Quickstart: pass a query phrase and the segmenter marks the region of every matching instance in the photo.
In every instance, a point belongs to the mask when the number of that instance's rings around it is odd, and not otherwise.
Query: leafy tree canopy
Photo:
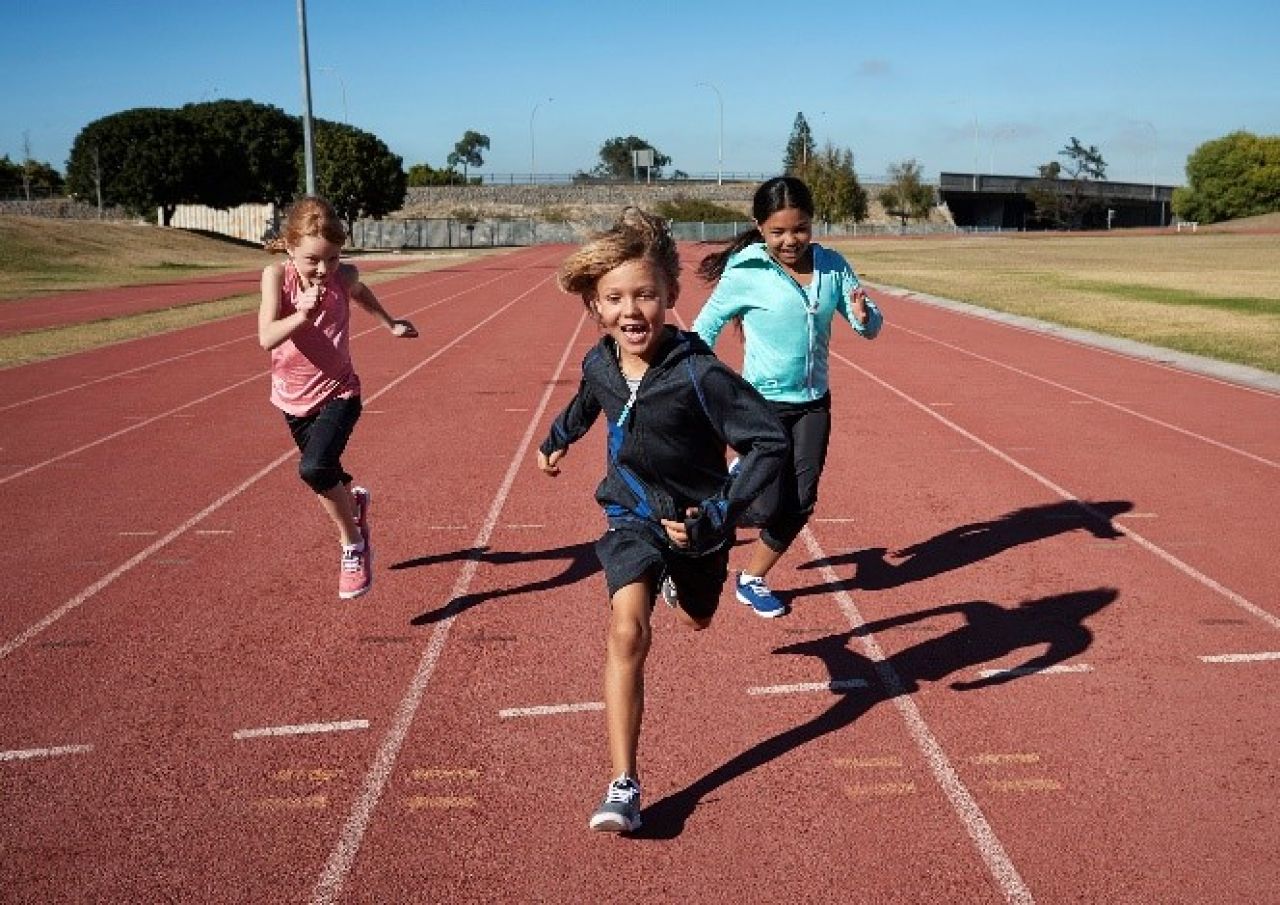
[[[154,108],[138,108],[106,116],[87,125],[75,139],[68,162],[67,187],[70,195],[94,201],[99,180],[103,202],[146,215],[160,207],[163,223],[167,226],[178,203],[219,202],[218,192],[209,190],[209,174],[216,171],[217,157],[196,124],[178,110]]]
[[[406,178],[400,157],[392,153],[382,141],[372,134],[349,125],[316,119],[314,126],[316,191],[331,202],[337,212],[347,223],[349,230],[356,219],[362,216],[378,218],[399,209],[404,201]],[[299,184],[299,195],[305,189]],[[301,149],[298,160],[301,166]]]
[[[451,168],[462,163],[464,180],[466,180],[469,167],[483,167],[484,161],[481,151],[490,149],[490,137],[468,129],[462,138],[455,144],[453,152],[448,155],[447,162]]]
[[[812,132],[802,112],[798,112],[795,118],[792,131],[786,146],[783,161],[783,171],[787,174],[794,174],[817,154]]]
[[[1280,211],[1280,136],[1260,136],[1244,131],[1238,131],[1200,145],[1188,158],[1186,170],[1188,184],[1174,191],[1173,210],[1182,219],[1208,223]]]
[[[900,217],[901,224],[904,228],[910,218],[926,219],[935,203],[935,193],[933,187],[923,182],[921,167],[915,159],[889,165],[890,185],[879,193],[879,199],[889,215]]]
[[[625,137],[613,137],[604,142],[599,151],[600,162],[592,172],[596,177],[620,180],[629,180],[633,178],[633,161],[632,152],[639,150],[653,150],[654,165],[651,171],[644,175],[654,178],[661,178],[663,168],[671,163],[671,158],[658,150],[649,142],[639,137],[632,135]]]
[[[828,143],[822,150],[809,157],[807,163],[802,164],[795,173],[808,184],[813,196],[817,219],[832,222],[860,222],[866,219],[868,211],[868,195],[860,183],[854,168],[852,150],[838,149]]]
[[[411,187],[446,185],[457,184],[462,177],[452,168],[443,168],[437,169],[424,162],[410,167],[407,173],[407,185]]]
[[[303,142],[301,120],[276,107],[247,100],[219,100],[215,102],[188,104],[180,111],[194,122],[210,142],[217,164],[205,192],[206,202],[216,207],[228,208],[247,202],[282,204],[292,197],[298,179],[297,154]]]

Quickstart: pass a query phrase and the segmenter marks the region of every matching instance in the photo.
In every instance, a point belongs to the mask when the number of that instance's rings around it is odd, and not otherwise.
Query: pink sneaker
[[[369,591],[372,585],[371,548],[366,544],[365,548],[344,547],[341,560],[339,584],[339,598],[344,599],[352,599],[360,596]]]
[[[371,534],[369,524],[369,511],[371,500],[370,490],[361,486],[352,486],[351,492],[355,502],[355,519],[357,526],[361,529],[361,534],[367,550],[371,548]]]

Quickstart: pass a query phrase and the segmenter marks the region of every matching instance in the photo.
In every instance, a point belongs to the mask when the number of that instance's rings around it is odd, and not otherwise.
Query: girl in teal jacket
[[[765,577],[804,528],[816,505],[818,483],[825,463],[831,423],[828,366],[831,327],[837,313],[867,340],[877,337],[883,322],[882,314],[866,294],[852,268],[839,253],[812,242],[813,199],[806,185],[795,177],[777,177],[762,184],[752,200],[755,227],[739,235],[727,248],[702,259],[699,275],[718,284],[692,327],[712,347],[726,324],[735,321],[745,337],[743,377],[766,398],[789,432],[792,450],[776,482],[756,500],[751,516],[762,528],[747,568],[737,577],[736,597],[759,615],[772,618],[786,613],[784,602],[766,585]]]

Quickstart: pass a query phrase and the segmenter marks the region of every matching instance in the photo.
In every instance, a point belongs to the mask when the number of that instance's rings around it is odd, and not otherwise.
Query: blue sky
[[[1061,3],[816,0],[811,2],[566,0],[442,3],[395,0],[307,0],[314,114],[372,131],[406,162],[440,166],[464,130],[475,129],[492,140],[481,174],[570,173],[595,166],[601,144],[613,136],[639,135],[672,158],[672,167],[693,174],[777,172],[797,112],[803,112],[819,142],[851,149],[863,180],[875,180],[892,164],[914,157],[931,178],[941,170],[1031,174],[1075,136],[1100,148],[1112,180],[1182,184],[1186,158],[1199,144],[1237,129],[1280,135],[1280,5],[1271,0]],[[176,107],[192,101],[246,98],[302,113],[296,0],[85,2],[81,0],[0,0],[9,86],[0,97],[0,153],[20,160],[24,150],[62,170],[76,133],[94,119],[132,107]]]

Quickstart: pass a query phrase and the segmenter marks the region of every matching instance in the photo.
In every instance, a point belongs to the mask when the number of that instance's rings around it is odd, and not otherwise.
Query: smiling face
[[[634,258],[605,273],[598,281],[591,303],[601,327],[617,342],[625,372],[628,364],[651,361],[660,341],[665,321],[665,311],[673,305],[665,278],[659,268],[647,260]]]
[[[286,250],[296,267],[305,284],[309,286],[313,283],[323,283],[329,275],[336,271],[339,261],[340,246],[320,236],[303,236],[296,246],[287,246]]]
[[[762,222],[757,222],[757,226],[763,238],[770,255],[787,268],[795,269],[804,265],[812,237],[812,225],[810,215],[800,208],[788,207],[776,211]]]

